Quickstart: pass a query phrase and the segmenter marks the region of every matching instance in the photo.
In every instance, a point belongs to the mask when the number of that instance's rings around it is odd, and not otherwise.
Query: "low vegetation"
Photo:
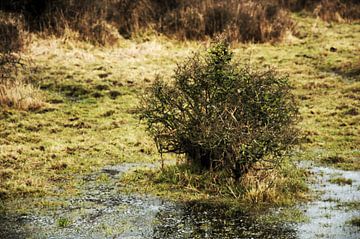
[[[21,53],[25,44],[25,34],[22,27],[21,19],[18,19],[11,15],[6,15],[0,17],[0,36],[1,40],[0,45],[0,107],[15,108],[21,110],[36,110],[41,108],[44,104],[41,94],[38,89],[29,83],[29,79],[31,76],[29,66],[27,65],[28,61],[22,58]]]
[[[24,16],[27,27],[33,31],[68,36],[69,30],[76,32],[70,36],[100,45],[113,44],[122,36],[128,38],[138,35],[150,30],[162,34],[179,39],[204,39],[222,33],[230,40],[245,42],[265,42],[270,41],[275,42],[283,39],[288,32],[297,33],[296,25],[290,18],[289,11],[305,13],[327,21],[342,22],[359,21],[360,7],[356,0],[347,1],[343,0],[273,0],[269,1],[259,0],[254,1],[246,0],[237,1],[231,0],[203,0],[199,1],[183,0],[169,0],[165,2],[157,0],[102,0],[98,1],[80,0],[76,1],[68,0],[59,0],[53,1],[39,0],[13,0],[1,2],[0,9],[11,12],[20,13]]]
[[[204,171],[185,163],[178,165],[166,166],[161,170],[155,170],[141,169],[128,173],[121,181],[121,185],[128,185],[123,190],[131,190],[136,187],[139,192],[148,193],[175,200],[205,200],[229,203],[230,201],[243,206],[249,205],[261,207],[266,204],[281,205],[289,205],[300,200],[305,200],[308,198],[306,180],[307,174],[305,170],[298,170],[290,161],[284,160],[281,165],[271,170],[250,170],[247,174],[242,177],[241,181],[237,181],[227,177],[226,173],[222,172]]]
[[[122,21],[123,26],[101,21],[103,18],[86,17],[90,21],[78,22],[89,28],[75,27],[76,17],[53,18],[58,21],[43,21],[29,33],[30,41],[17,44],[22,52],[13,51],[5,56],[22,56],[16,59],[33,59],[24,62],[26,71],[20,70],[15,79],[25,79],[16,83],[14,88],[2,90],[0,114],[0,198],[14,198],[20,196],[54,194],[65,191],[69,194],[75,193],[78,176],[108,165],[126,162],[158,162],[161,156],[156,152],[156,145],[146,133],[146,124],[139,122],[136,107],[146,87],[153,83],[155,74],[162,75],[166,84],[170,84],[172,72],[178,62],[184,61],[191,51],[203,50],[205,42],[179,41],[172,38],[205,39],[212,34],[199,35],[191,29],[181,28],[186,22],[197,23],[192,17],[197,16],[196,9],[188,8],[173,1],[168,1],[167,10],[162,12],[176,18],[175,9],[183,9],[183,23],[165,21],[174,28],[153,24],[153,18],[148,21],[146,12],[153,12],[151,7],[129,0],[125,9],[132,9],[131,16],[121,15],[128,20]],[[283,7],[274,16],[274,26],[279,23],[280,13],[288,17],[279,36],[281,40],[269,33],[263,34],[261,29],[247,37],[234,34],[241,42],[232,42],[233,60],[275,67],[282,74],[290,76],[289,81],[293,87],[292,91],[299,103],[300,120],[299,127],[304,132],[301,148],[271,171],[251,169],[238,183],[231,179],[185,165],[164,167],[162,171],[141,170],[127,175],[121,183],[126,183],[126,190],[142,189],[175,198],[180,195],[196,198],[209,198],[215,195],[240,199],[247,202],[289,202],[299,198],[304,198],[306,173],[293,167],[294,160],[310,160],[354,171],[360,169],[359,150],[360,141],[359,66],[357,57],[360,53],[358,42],[360,30],[355,18],[339,14],[343,20],[327,22],[314,17],[313,10],[304,8],[292,9],[293,13],[283,13]],[[32,99],[47,103],[38,108],[23,100],[30,93]],[[26,13],[27,9],[21,10],[25,21],[37,21],[36,14]],[[214,33],[223,32],[221,23],[209,23]],[[102,30],[95,31],[97,23],[112,35],[101,35]],[[143,22],[150,22],[152,27],[143,32]],[[51,27],[64,30],[53,37]],[[17,8],[2,5],[7,1],[2,1],[1,6],[14,12]],[[73,41],[71,34],[89,42]],[[115,48],[102,43],[110,42],[114,40]],[[175,157],[167,154],[164,158],[165,162]],[[18,94],[18,89],[23,88],[25,94]],[[267,22],[264,29],[273,29]],[[87,34],[100,34],[103,38]],[[13,44],[17,41],[0,41]],[[265,8],[258,13],[263,16]],[[164,37],[159,32],[172,37]],[[132,36],[131,40],[122,39]],[[290,29],[292,34],[285,33]],[[355,6],[355,2],[347,1]]]
[[[58,227],[65,228],[70,226],[71,225],[71,221],[70,223],[69,219],[61,217],[61,218],[58,219],[57,222]]]
[[[337,178],[333,178],[328,181],[335,184],[344,185],[351,185],[353,181],[351,179],[347,179],[342,177],[335,177]]]
[[[355,226],[359,228],[360,228],[360,217],[356,217],[352,218],[350,221],[349,219],[349,224],[353,226]]]
[[[360,11],[360,6],[357,0],[273,0],[280,5],[294,12],[303,12],[308,13],[315,17],[320,17],[322,20],[330,22],[344,22],[359,21]]]
[[[47,1],[36,1],[28,0],[24,5],[17,0],[13,0],[6,4],[2,2],[2,9],[9,11],[23,13],[29,28],[34,31],[43,31],[51,34],[66,35],[70,30],[74,32],[73,36],[81,40],[89,41],[99,45],[114,44],[121,36],[128,38],[143,34],[147,31],[152,31],[182,40],[196,39],[201,40],[223,33],[232,41],[251,42],[257,42],[280,41],[288,31],[292,31],[293,23],[288,16],[288,12],[274,4],[270,4],[263,1],[250,1],[246,0],[238,1],[228,0],[224,1],[210,0],[196,1],[182,0],[173,0],[165,2],[156,0],[123,0],[111,1],[107,0],[95,1],[84,0],[76,1],[67,0]]]

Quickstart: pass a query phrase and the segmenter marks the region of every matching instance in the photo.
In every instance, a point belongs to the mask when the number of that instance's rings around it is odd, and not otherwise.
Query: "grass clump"
[[[69,227],[71,225],[71,221],[67,218],[61,217],[57,220],[57,223],[58,227],[63,228]]]
[[[26,82],[25,76],[29,70],[26,65],[26,61],[22,58],[20,53],[24,46],[24,33],[22,29],[21,21],[13,16],[9,16],[5,15],[0,12],[0,39],[1,37],[0,46],[0,106],[6,108],[14,108],[20,110],[36,110],[41,108],[44,104],[41,94],[34,86]]]
[[[258,162],[271,165],[278,163],[286,151],[290,149],[297,141],[297,131],[294,126],[297,119],[297,108],[286,77],[279,77],[272,71],[255,72],[248,68],[240,68],[232,62],[232,54],[229,48],[225,43],[221,42],[213,45],[204,57],[196,54],[175,70],[174,81],[173,85],[169,85],[160,80],[156,81],[144,99],[141,109],[141,117],[146,120],[149,131],[156,142],[160,153],[170,153],[185,154],[188,160],[193,166],[208,170],[219,171],[223,170],[228,173],[222,176],[233,178],[237,181],[255,167]]]
[[[321,158],[320,161],[322,164],[329,165],[346,170],[356,170],[360,169],[360,163],[358,159],[359,158],[349,158],[342,156],[338,155],[334,155],[332,156],[326,156]]]
[[[3,107],[13,108],[21,110],[28,110],[32,111],[37,110],[43,107],[44,103],[42,99],[43,97],[41,93],[33,86],[29,84],[25,84],[21,82],[17,82],[10,85],[0,85],[0,105]]]
[[[262,205],[266,204],[285,205],[290,205],[299,200],[306,200],[308,188],[305,182],[307,175],[306,170],[297,170],[291,162],[287,161],[275,169],[270,171],[260,170],[252,170],[245,175],[239,182],[231,178],[226,177],[226,172],[217,172],[205,171],[187,164],[173,165],[166,166],[161,170],[139,170],[127,174],[121,180],[121,184],[127,185],[131,185],[137,188],[141,188],[143,192],[159,195],[168,198],[187,201],[192,200],[199,200],[222,201],[228,204],[232,202],[248,205]]]
[[[351,179],[347,179],[342,177],[336,177],[338,178],[333,178],[329,180],[329,182],[340,185],[352,185],[353,181]]]
[[[360,217],[355,217],[351,219],[347,222],[351,225],[359,228],[360,228]]]
[[[26,77],[29,77],[29,69],[26,65],[25,61],[21,59],[20,55],[10,51],[6,52],[0,53],[0,106],[6,108],[12,108],[20,110],[37,110],[41,108],[45,105],[41,92],[35,87],[31,84],[27,82]]]

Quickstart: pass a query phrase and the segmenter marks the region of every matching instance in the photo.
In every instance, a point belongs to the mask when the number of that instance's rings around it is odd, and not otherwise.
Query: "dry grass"
[[[70,31],[76,32],[77,39],[101,45],[111,45],[116,43],[121,37],[130,38],[149,30],[179,39],[204,39],[222,34],[232,41],[241,42],[273,42],[280,41],[290,32],[296,31],[295,25],[289,16],[289,11],[305,11],[326,21],[345,22],[358,21],[360,14],[360,4],[353,0],[349,1],[337,0],[276,0],[268,1],[258,0],[254,1],[246,0],[200,0],[196,1],[188,0],[173,0],[169,1],[147,0],[101,0],[97,1],[83,0],[74,1],[70,0],[59,0],[55,1],[33,1],[34,3],[12,8],[19,12],[22,7],[27,27],[33,31],[61,36]],[[7,9],[1,4],[2,9]]]
[[[23,29],[23,25],[24,23],[22,18],[20,15],[8,14],[7,14],[0,12],[0,53],[18,52],[22,50],[24,48],[26,35]]]
[[[259,42],[276,41],[281,40],[284,35],[287,31],[292,31],[293,25],[286,11],[282,10],[276,5],[272,5],[258,1],[236,1],[232,0],[222,1],[206,0],[197,2],[189,1],[183,1],[179,3],[179,7],[169,11],[164,15],[164,19],[158,27],[160,32],[168,35],[172,34],[181,39],[202,39],[205,37],[213,37],[219,34],[224,34],[230,41],[247,42]]]
[[[12,84],[0,84],[0,105],[3,107],[12,108],[20,110],[37,110],[43,107],[45,104],[42,98],[40,91],[33,86],[29,84],[25,84],[21,82],[16,82]]]
[[[36,88],[29,84],[24,83],[25,78],[18,72],[26,70],[25,63],[21,58],[20,53],[24,48],[26,40],[26,34],[24,30],[24,21],[20,15],[12,14],[7,14],[0,12],[0,106],[3,108],[14,108],[20,110],[36,110],[40,108],[44,105],[40,92]]]
[[[295,12],[305,11],[308,12],[314,16],[320,18],[325,21],[332,22],[345,22],[360,21],[360,3],[356,0],[274,0],[273,2],[285,8]]]
[[[37,79],[48,101],[56,105],[55,110],[35,113],[21,112],[10,109],[0,114],[0,192],[9,197],[29,192],[44,191],[48,193],[55,187],[63,184],[68,194],[74,187],[75,176],[98,169],[105,165],[127,162],[149,162],[159,160],[154,144],[145,132],[143,124],[138,121],[132,110],[138,104],[138,96],[142,95],[142,89],[150,83],[156,74],[170,76],[177,62],[181,62],[192,51],[203,47],[202,43],[173,41],[165,37],[146,36],[132,40],[120,40],[119,47],[95,47],[91,44],[58,38],[50,38],[34,37],[28,49],[28,53],[36,63],[39,69],[32,76]],[[267,44],[234,44],[237,58],[251,56],[250,60],[264,65],[269,64],[289,75],[295,87],[294,91],[299,98],[302,118],[301,127],[306,135],[306,142],[303,149],[298,158],[320,160],[336,155],[343,159],[333,166],[345,165],[350,170],[359,164],[360,115],[353,115],[360,111],[359,96],[360,83],[356,74],[358,70],[357,57],[359,50],[359,24],[335,23],[330,24],[313,18],[293,13],[292,17],[300,30],[300,37],[289,43]],[[274,192],[266,185],[260,183],[255,190],[248,189],[249,201],[260,201],[266,198],[276,198]],[[181,194],[176,185],[161,188],[163,184],[156,184],[155,192]],[[143,176],[140,172],[132,178],[133,188],[127,183],[125,189],[137,191],[140,187],[139,179]],[[294,178],[290,175],[279,179],[286,183],[288,178]],[[149,185],[149,181],[144,181],[144,191]],[[83,93],[80,97],[76,97],[76,90]],[[332,52],[331,47],[335,47],[338,51]],[[280,181],[274,185],[282,185]],[[182,196],[190,194],[186,191]],[[268,182],[272,181],[270,176]]]
[[[307,197],[307,187],[304,179],[308,176],[304,170],[295,169],[293,164],[285,160],[281,166],[270,170],[253,170],[246,174],[240,182],[229,178],[225,178],[226,172],[206,172],[192,168],[185,164],[166,166],[161,171],[147,170],[138,170],[127,174],[120,182],[124,185],[129,185],[129,188],[135,187],[144,192],[148,192],[179,200],[216,199],[216,200],[227,199],[233,200],[250,205],[259,205],[268,203],[282,205],[287,205],[291,204],[297,200],[305,200]]]
[[[313,11],[314,14],[319,17],[325,21],[332,22],[330,21],[337,22],[350,22],[355,20],[359,21],[360,19],[360,4],[354,1],[328,0],[323,0],[318,4],[316,5]]]
[[[303,170],[296,170],[294,165],[286,162],[279,168],[268,171],[269,170],[254,170],[248,173],[241,182],[241,185],[245,190],[242,196],[244,201],[250,202],[254,204],[260,203],[287,204],[295,200],[304,199],[307,197],[307,185],[305,184],[306,172]]]
[[[49,1],[39,6],[35,5],[24,12],[28,27],[34,31],[43,31],[51,34],[62,35],[69,29],[77,32],[79,39],[102,45],[107,44],[112,44],[119,39],[119,32],[125,39],[147,30],[152,29],[162,34],[180,39],[203,39],[221,34],[226,35],[231,41],[248,42],[258,42],[277,41],[281,40],[285,33],[292,30],[293,25],[286,11],[274,4],[269,4],[264,1],[236,0],[203,0],[199,1],[181,0],[174,0],[165,2],[156,0],[117,0],[113,1],[107,0],[96,1],[82,0],[77,1],[59,0],[55,2]]]

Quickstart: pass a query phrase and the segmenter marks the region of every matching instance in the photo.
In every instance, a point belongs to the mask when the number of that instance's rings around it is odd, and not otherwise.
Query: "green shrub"
[[[141,108],[141,118],[146,120],[149,131],[154,138],[160,153],[170,153],[185,154],[189,162],[194,166],[206,169],[227,171],[229,176],[239,179],[259,162],[267,162],[276,163],[287,150],[297,142],[297,131],[295,127],[298,111],[287,77],[278,77],[273,70],[261,71],[253,71],[248,67],[240,67],[232,62],[232,53],[227,44],[221,42],[212,46],[205,55],[195,54],[185,62],[177,66],[173,79],[173,84],[168,84],[158,78],[149,90],[143,100]]]

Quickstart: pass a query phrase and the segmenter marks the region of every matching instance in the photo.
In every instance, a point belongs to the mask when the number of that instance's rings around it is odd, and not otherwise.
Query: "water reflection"
[[[295,238],[295,232],[289,227],[285,227],[281,225],[269,225],[261,223],[255,215],[238,212],[227,215],[226,208],[222,206],[196,202],[185,204],[176,204],[149,197],[118,197],[115,204],[100,200],[96,208],[102,208],[95,213],[95,209],[86,211],[83,207],[81,215],[76,207],[60,209],[56,212],[46,212],[23,215],[14,215],[0,216],[0,238],[11,238],[15,239],[26,238],[40,239],[51,238],[63,239],[76,238],[151,238],[157,239],[170,238],[282,238]],[[55,224],[60,215],[72,215],[78,215],[72,217],[72,224],[64,229]],[[122,210],[103,208],[104,203],[111,207],[123,208]]]
[[[79,197],[65,198],[51,198],[45,199],[57,206],[61,202],[65,202],[64,206],[51,209],[38,207],[30,209],[26,214],[19,214],[11,213],[9,205],[4,212],[0,212],[0,239],[21,239],[25,238],[38,239],[49,239],[110,238],[114,239],[119,238],[137,239],[150,238],[158,239],[179,238],[249,238],[281,238],[291,239],[296,238],[360,238],[360,231],[345,224],[352,216],[360,216],[358,210],[345,207],[346,203],[357,203],[360,198],[360,190],[359,172],[348,172],[312,166],[311,170],[319,177],[320,181],[312,187],[322,193],[319,199],[300,207],[310,219],[307,223],[294,224],[276,223],[269,224],[260,219],[266,212],[262,212],[263,215],[249,211],[240,210],[230,213],[224,205],[203,202],[177,203],[162,200],[156,197],[136,195],[127,195],[119,193],[117,183],[122,167],[107,169],[111,176],[106,184],[97,182],[98,174],[91,175],[84,180],[84,184],[80,185],[81,193]],[[352,185],[342,186],[329,183],[330,178],[334,175],[352,179]],[[64,227],[60,226],[59,219],[68,219],[69,223]]]
[[[229,214],[227,209],[223,206],[215,204],[215,205],[197,202],[184,205],[176,210],[168,208],[159,212],[156,216],[158,224],[154,229],[154,238],[289,238],[287,239],[296,238],[294,229],[293,231],[290,226],[275,224],[270,225],[262,223],[257,219],[256,215],[252,215],[243,212],[239,212]]]

